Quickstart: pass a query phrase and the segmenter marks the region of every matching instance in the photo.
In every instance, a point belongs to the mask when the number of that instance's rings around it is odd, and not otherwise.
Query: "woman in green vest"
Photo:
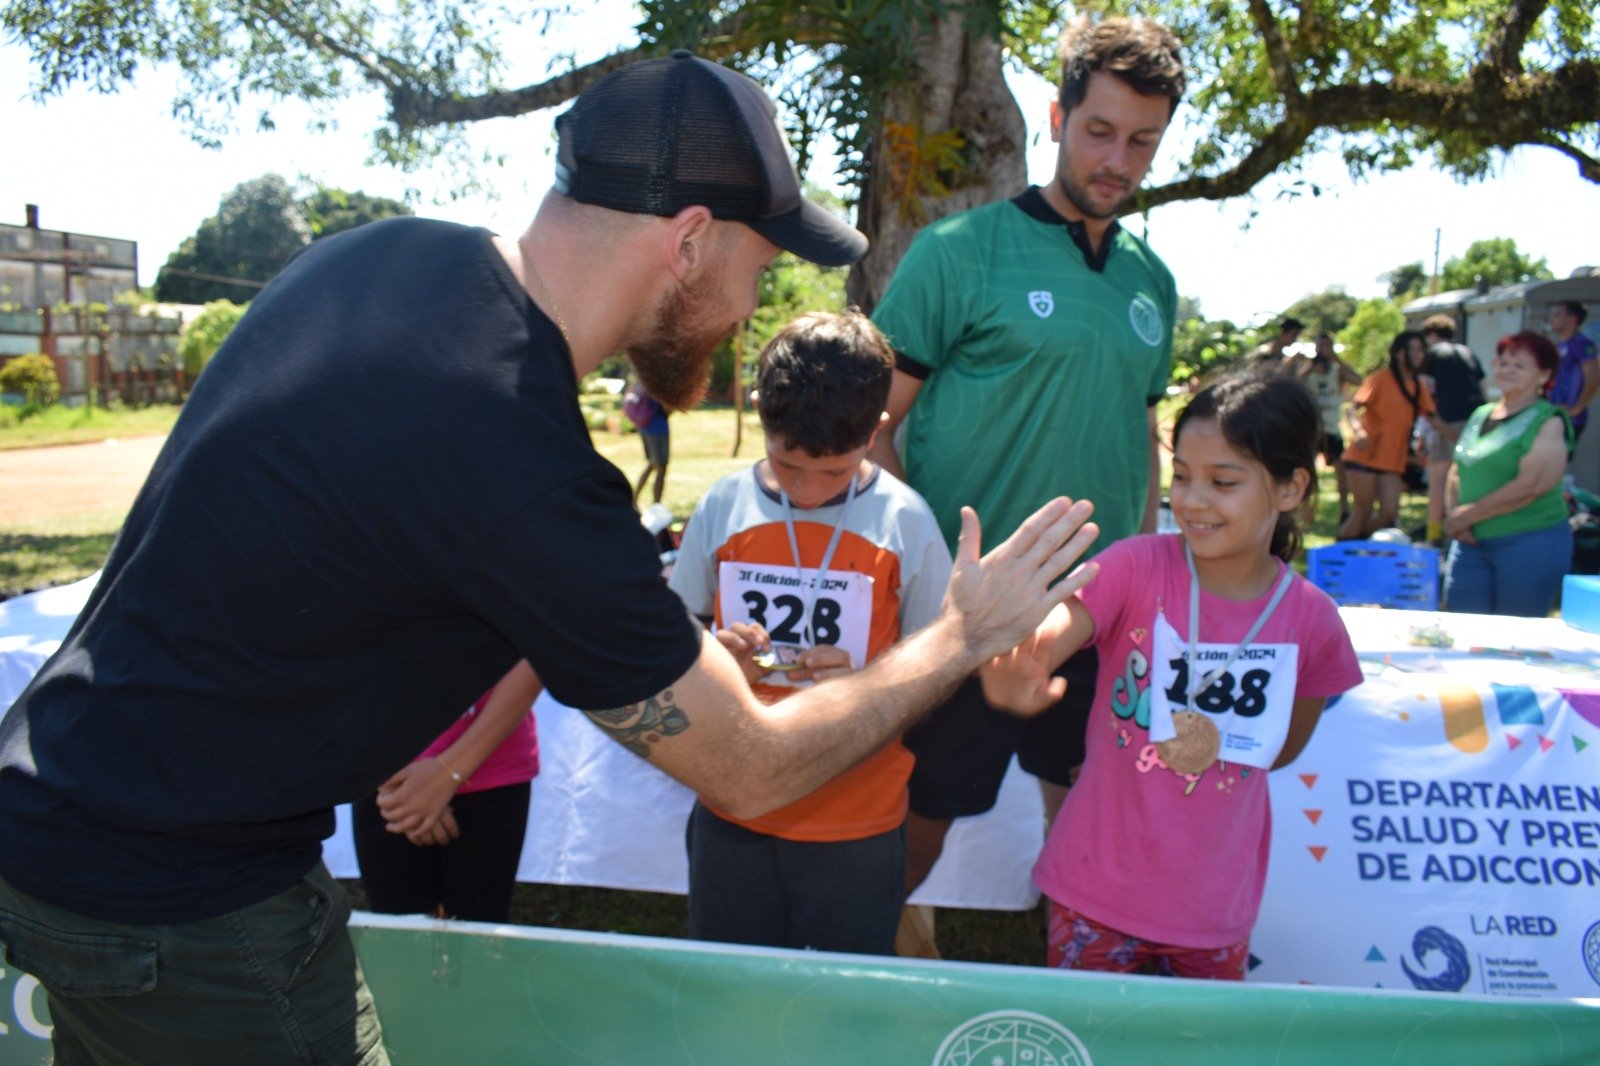
[[[1526,331],[1500,339],[1492,365],[1492,377],[1502,394],[1500,399],[1475,409],[1458,439],[1446,492],[1445,534],[1453,538],[1445,593],[1448,611],[1541,617],[1549,615],[1572,556],[1572,535],[1560,484],[1571,446],[1572,430],[1566,412],[1545,398],[1560,359],[1548,337]]]

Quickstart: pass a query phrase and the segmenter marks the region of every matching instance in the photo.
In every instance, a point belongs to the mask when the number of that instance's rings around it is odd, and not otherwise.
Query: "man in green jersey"
[[[1166,28],[1146,18],[1076,21],[1062,37],[1062,90],[1050,109],[1051,138],[1061,145],[1052,183],[933,223],[915,238],[872,317],[896,348],[897,364],[888,404],[891,431],[904,423],[904,478],[927,499],[952,545],[963,505],[976,506],[988,525],[1004,536],[1041,502],[1060,493],[1093,501],[1101,546],[1154,526],[1160,484],[1154,408],[1168,381],[1177,290],[1170,272],[1145,244],[1116,223],[1144,178],[1186,84],[1178,42]],[[1012,752],[1046,783],[1052,814],[1082,757],[1084,723],[1095,683],[1092,650],[1062,667],[1070,685],[1063,703],[1028,724],[988,709],[974,680],[906,738],[918,761],[911,785],[908,891],[919,885],[936,859],[952,819],[992,808]],[[898,475],[903,465],[884,431],[872,457]]]

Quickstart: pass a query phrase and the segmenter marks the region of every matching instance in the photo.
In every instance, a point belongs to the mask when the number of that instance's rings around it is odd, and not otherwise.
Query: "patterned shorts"
[[[1248,939],[1218,948],[1192,948],[1161,945],[1134,937],[1097,922],[1052,900],[1049,915],[1047,950],[1048,965],[1053,968],[1243,981],[1248,961]]]

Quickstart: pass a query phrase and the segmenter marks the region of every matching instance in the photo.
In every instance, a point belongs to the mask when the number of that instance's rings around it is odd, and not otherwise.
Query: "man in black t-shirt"
[[[1093,539],[1087,505],[1055,500],[982,560],[972,515],[939,619],[862,671],[791,698],[778,716],[755,700],[729,653],[699,629],[661,579],[653,540],[636,519],[627,478],[593,451],[578,403],[577,380],[620,349],[661,402],[678,410],[698,402],[713,348],[755,309],[759,274],[782,248],[828,266],[859,259],[866,239],[803,197],[770,101],[750,79],[683,53],[622,68],[588,89],[558,121],[557,183],[520,239],[417,218],[389,219],[314,243],[265,288],[199,380],[70,635],[0,723],[0,932],[10,964],[35,975],[47,991],[59,1061],[384,1063],[378,1023],[345,927],[349,904],[319,862],[335,804],[360,797],[406,763],[514,662],[525,657],[554,695],[727,811],[752,817],[804,795],[895,736],[985,659],[1013,647],[1087,577],[1051,584]]]
[[[1429,355],[1425,371],[1432,381],[1435,403],[1439,417],[1449,427],[1449,434],[1435,432],[1431,438],[1427,469],[1428,505],[1426,539],[1432,544],[1443,537],[1444,490],[1453,458],[1453,450],[1460,432],[1471,413],[1486,401],[1482,386],[1486,374],[1469,347],[1455,341],[1455,322],[1450,314],[1438,313],[1423,321],[1421,332]]]

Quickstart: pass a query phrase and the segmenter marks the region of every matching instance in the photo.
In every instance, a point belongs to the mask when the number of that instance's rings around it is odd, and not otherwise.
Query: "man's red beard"
[[[708,387],[711,365],[717,346],[731,334],[734,326],[708,326],[705,311],[714,301],[710,276],[702,276],[699,280],[681,285],[668,294],[657,307],[654,320],[646,336],[628,347],[627,354],[642,384],[663,405],[674,410],[689,410],[701,402]]]

